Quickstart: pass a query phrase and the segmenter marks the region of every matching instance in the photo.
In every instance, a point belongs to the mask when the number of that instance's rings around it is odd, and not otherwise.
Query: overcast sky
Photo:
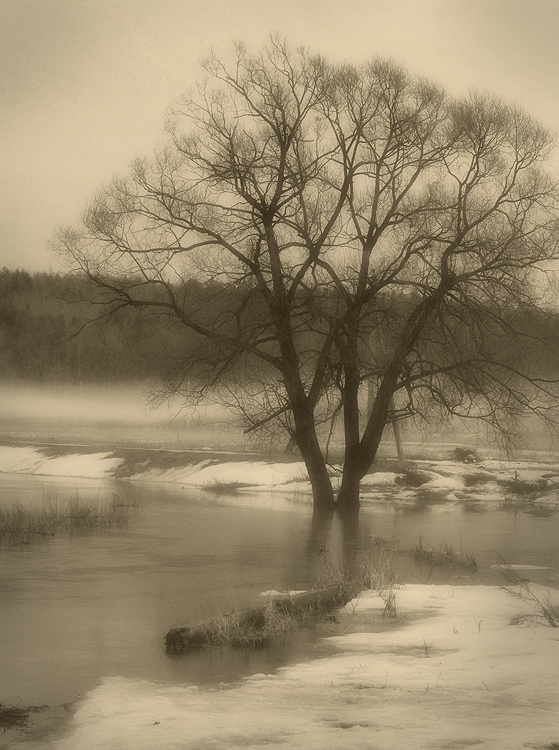
[[[165,110],[199,76],[199,61],[211,47],[225,54],[234,40],[244,40],[253,51],[263,44],[271,32],[278,32],[296,45],[302,43],[332,59],[359,62],[377,54],[388,55],[440,83],[456,95],[473,87],[485,88],[517,103],[559,132],[559,0],[0,0],[0,265],[33,271],[59,267],[47,244],[58,224],[78,222],[82,209],[95,190],[117,173],[123,173],[134,156],[151,154],[153,143],[162,136]]]

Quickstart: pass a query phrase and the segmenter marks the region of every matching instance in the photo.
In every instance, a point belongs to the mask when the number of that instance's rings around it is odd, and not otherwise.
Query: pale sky
[[[93,193],[115,174],[125,172],[133,157],[151,154],[154,143],[162,137],[165,110],[200,74],[199,61],[211,48],[226,55],[234,40],[242,40],[255,52],[273,31],[288,38],[293,45],[304,44],[332,59],[359,62],[379,54],[389,56],[459,95],[471,88],[488,89],[519,105],[559,132],[559,0],[259,0],[0,0],[0,267],[57,271],[57,262],[48,249],[48,242],[58,224],[78,222],[83,208]]]

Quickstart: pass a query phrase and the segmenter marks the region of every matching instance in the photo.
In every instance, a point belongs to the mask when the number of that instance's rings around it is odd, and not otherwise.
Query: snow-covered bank
[[[0,473],[20,473],[37,475],[100,479],[117,478],[141,482],[167,482],[189,488],[213,489],[217,492],[254,493],[269,492],[308,496],[312,494],[304,462],[281,457],[273,459],[253,454],[200,451],[180,451],[137,449],[125,449],[96,452],[86,447],[48,446],[0,446]],[[404,467],[396,461],[381,461],[362,481],[361,499],[365,502],[389,502],[402,505],[422,502],[495,506],[512,501],[559,508],[559,458],[544,460],[535,459],[507,462],[488,459],[474,464],[445,459],[408,461]],[[332,482],[335,488],[340,481],[341,471],[332,466]]]
[[[0,446],[0,473],[18,473],[48,476],[57,476],[100,479],[119,476],[136,481],[167,482],[189,487],[216,487],[228,485],[249,489],[280,488],[290,491],[311,492],[304,463],[299,461],[267,461],[263,459],[245,460],[227,460],[227,454],[205,456],[202,452],[197,454],[189,453],[187,459],[180,463],[181,453],[177,453],[178,464],[170,467],[160,465],[161,451],[142,451],[142,461],[137,460],[134,467],[125,472],[121,470],[127,463],[126,451],[84,452],[65,452],[60,449],[61,455],[54,455],[56,448],[46,452],[33,446]]]
[[[170,469],[147,468],[129,478],[142,481],[158,481],[176,483],[186,486],[205,487],[232,485],[240,489],[262,489],[266,487],[281,488],[290,491],[310,492],[310,485],[304,462],[238,461],[217,461],[213,459],[206,459],[197,463]]]
[[[367,615],[374,616],[385,604],[375,592],[365,592],[346,609],[357,612],[365,631],[330,638],[337,648],[335,655],[282,668],[276,673],[254,675],[234,684],[207,691],[188,684],[172,687],[118,677],[108,678],[81,701],[65,737],[46,746],[51,750],[91,750],[114,746],[122,750],[185,750],[288,747],[292,750],[400,750],[405,747],[423,750],[475,747],[484,750],[512,750],[516,748],[554,748],[559,741],[558,701],[559,697],[559,630],[545,627],[508,625],[514,615],[527,612],[527,605],[511,598],[499,588],[409,585],[396,592],[396,607],[402,619],[384,633],[366,632]],[[555,602],[559,604],[559,591],[552,591]]]
[[[39,449],[28,446],[21,447],[15,446],[0,446],[0,473],[17,473],[53,476],[63,476],[97,478],[101,478],[112,475],[121,463],[121,459],[114,457],[111,452],[91,453],[74,453],[58,456],[50,456]]]

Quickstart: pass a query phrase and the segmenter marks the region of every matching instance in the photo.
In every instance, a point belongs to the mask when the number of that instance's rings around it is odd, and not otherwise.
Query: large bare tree
[[[530,358],[523,365],[517,351],[538,337],[538,326],[525,327],[526,314],[543,316],[546,275],[558,255],[556,182],[544,170],[554,142],[549,133],[523,112],[484,93],[453,101],[438,87],[414,77],[392,62],[377,60],[361,65],[333,65],[304,49],[291,50],[285,41],[275,38],[256,56],[239,45],[229,65],[211,55],[198,88],[177,105],[168,123],[169,137],[150,160],[137,160],[127,178],[116,179],[93,200],[79,229],[61,229],[56,242],[74,271],[87,274],[100,290],[95,300],[110,315],[127,306],[146,308],[188,333],[189,347],[179,350],[167,384],[169,390],[212,388],[243,413],[249,430],[283,428],[298,447],[308,469],[316,508],[358,508],[360,483],[376,455],[385,425],[395,416],[422,414],[435,403],[445,414],[479,418],[502,430],[527,411],[545,416],[555,402],[552,378],[543,379]],[[345,454],[341,484],[336,498],[324,452],[324,427],[338,417],[343,427]],[[370,414],[363,414],[363,383],[374,384]]]

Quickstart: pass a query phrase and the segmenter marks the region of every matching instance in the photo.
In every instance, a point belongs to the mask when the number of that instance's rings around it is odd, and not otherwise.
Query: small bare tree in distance
[[[257,55],[237,44],[230,65],[211,54],[197,89],[179,102],[168,122],[168,138],[151,159],[136,160],[127,178],[117,178],[94,198],[79,229],[61,228],[55,242],[75,273],[86,274],[95,284],[103,316],[132,305],[159,314],[195,343],[179,353],[165,385],[173,393],[212,389],[243,414],[249,430],[283,429],[296,444],[307,467],[316,509],[354,510],[359,504],[359,484],[374,460],[385,427],[396,407],[399,415],[420,415],[435,403],[445,414],[481,419],[504,432],[527,411],[547,418],[556,401],[554,378],[544,378],[531,359],[517,356],[538,338],[538,325],[525,328],[525,313],[543,321],[546,275],[558,255],[557,184],[544,168],[555,142],[546,130],[522,111],[482,92],[453,100],[436,86],[381,58],[362,65],[336,65],[274,37]],[[338,414],[344,435],[343,476],[336,497],[324,453],[324,432]],[[371,412],[363,419],[362,386],[373,381]]]

